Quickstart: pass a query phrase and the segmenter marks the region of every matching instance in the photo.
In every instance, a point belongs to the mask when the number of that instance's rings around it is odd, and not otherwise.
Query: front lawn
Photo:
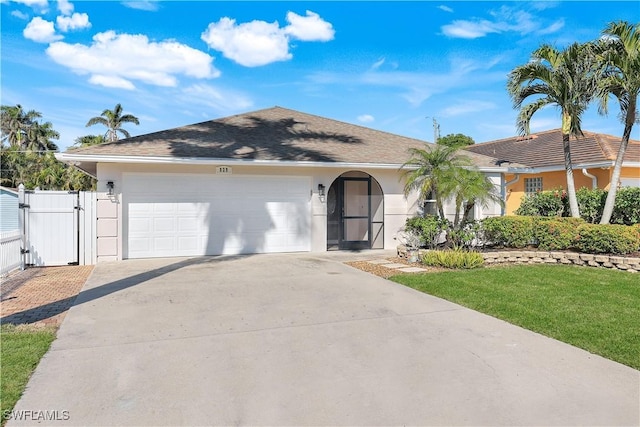
[[[429,294],[440,297],[578,347],[640,370],[640,275],[631,273],[606,269],[553,265],[515,265],[460,271],[450,271],[417,275],[393,275],[392,280]]]
[[[54,328],[42,328],[36,329],[26,326],[3,325],[0,330],[1,341],[0,348],[1,365],[0,382],[0,394],[2,421],[3,426],[8,415],[20,397],[33,371],[55,338],[56,334]]]

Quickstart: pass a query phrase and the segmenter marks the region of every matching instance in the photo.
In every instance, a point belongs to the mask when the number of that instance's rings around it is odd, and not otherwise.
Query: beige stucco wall
[[[123,219],[123,204],[127,202],[122,197],[123,174],[134,173],[214,174],[217,166],[231,166],[234,175],[262,175],[307,176],[311,178],[311,248],[313,252],[326,252],[327,242],[327,217],[326,202],[321,201],[317,193],[318,184],[323,184],[327,191],[336,178],[346,172],[356,170],[370,174],[380,185],[384,194],[384,247],[388,249],[395,248],[398,243],[396,239],[398,230],[403,226],[407,217],[413,215],[416,210],[416,196],[405,197],[399,171],[392,169],[342,168],[259,166],[244,166],[220,164],[216,165],[170,165],[101,163],[97,165],[98,191],[102,193],[98,208],[98,261],[119,260],[127,257],[126,248],[123,242],[126,237],[126,223]],[[108,197],[103,193],[107,191],[106,185],[107,181],[114,181],[115,195]]]

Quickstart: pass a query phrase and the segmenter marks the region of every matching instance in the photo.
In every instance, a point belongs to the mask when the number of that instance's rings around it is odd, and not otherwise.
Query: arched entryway
[[[352,171],[343,174],[334,181],[327,192],[327,250],[350,249],[384,249],[384,199],[381,187],[377,181],[367,173],[356,171]]]

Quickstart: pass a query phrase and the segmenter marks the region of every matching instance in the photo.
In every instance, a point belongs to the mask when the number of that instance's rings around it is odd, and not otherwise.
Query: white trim
[[[402,168],[402,164],[369,163],[335,162],[272,160],[223,159],[218,158],[172,157],[152,157],[130,156],[90,156],[68,153],[56,153],[55,157],[60,161],[73,164],[75,162],[118,163],[139,164],[210,165],[235,165],[258,166],[293,167],[312,167],[335,168],[362,169],[366,168],[373,169],[394,169],[398,170]],[[482,172],[495,172],[499,173],[508,171],[507,167],[478,167]]]
[[[508,173],[513,173],[532,174],[548,172],[557,171],[565,171],[564,165],[555,165],[557,166],[552,166],[533,168],[508,168]],[[612,160],[607,162],[589,163],[572,164],[573,170],[587,168],[585,169],[600,168],[608,168],[613,167],[614,163]],[[623,167],[627,167],[627,164],[623,164]]]

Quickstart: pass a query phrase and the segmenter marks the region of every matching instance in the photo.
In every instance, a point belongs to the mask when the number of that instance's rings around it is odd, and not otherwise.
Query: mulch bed
[[[385,267],[381,265],[372,263],[365,261],[355,261],[351,262],[346,262],[346,264],[355,268],[375,275],[384,278],[388,278],[395,275],[404,274],[418,274],[416,273],[408,273]],[[391,258],[385,258],[392,263],[404,264],[408,266],[423,268],[428,271],[421,273],[431,272],[446,271],[446,269],[427,266],[420,263],[411,263],[404,258],[396,257]]]

